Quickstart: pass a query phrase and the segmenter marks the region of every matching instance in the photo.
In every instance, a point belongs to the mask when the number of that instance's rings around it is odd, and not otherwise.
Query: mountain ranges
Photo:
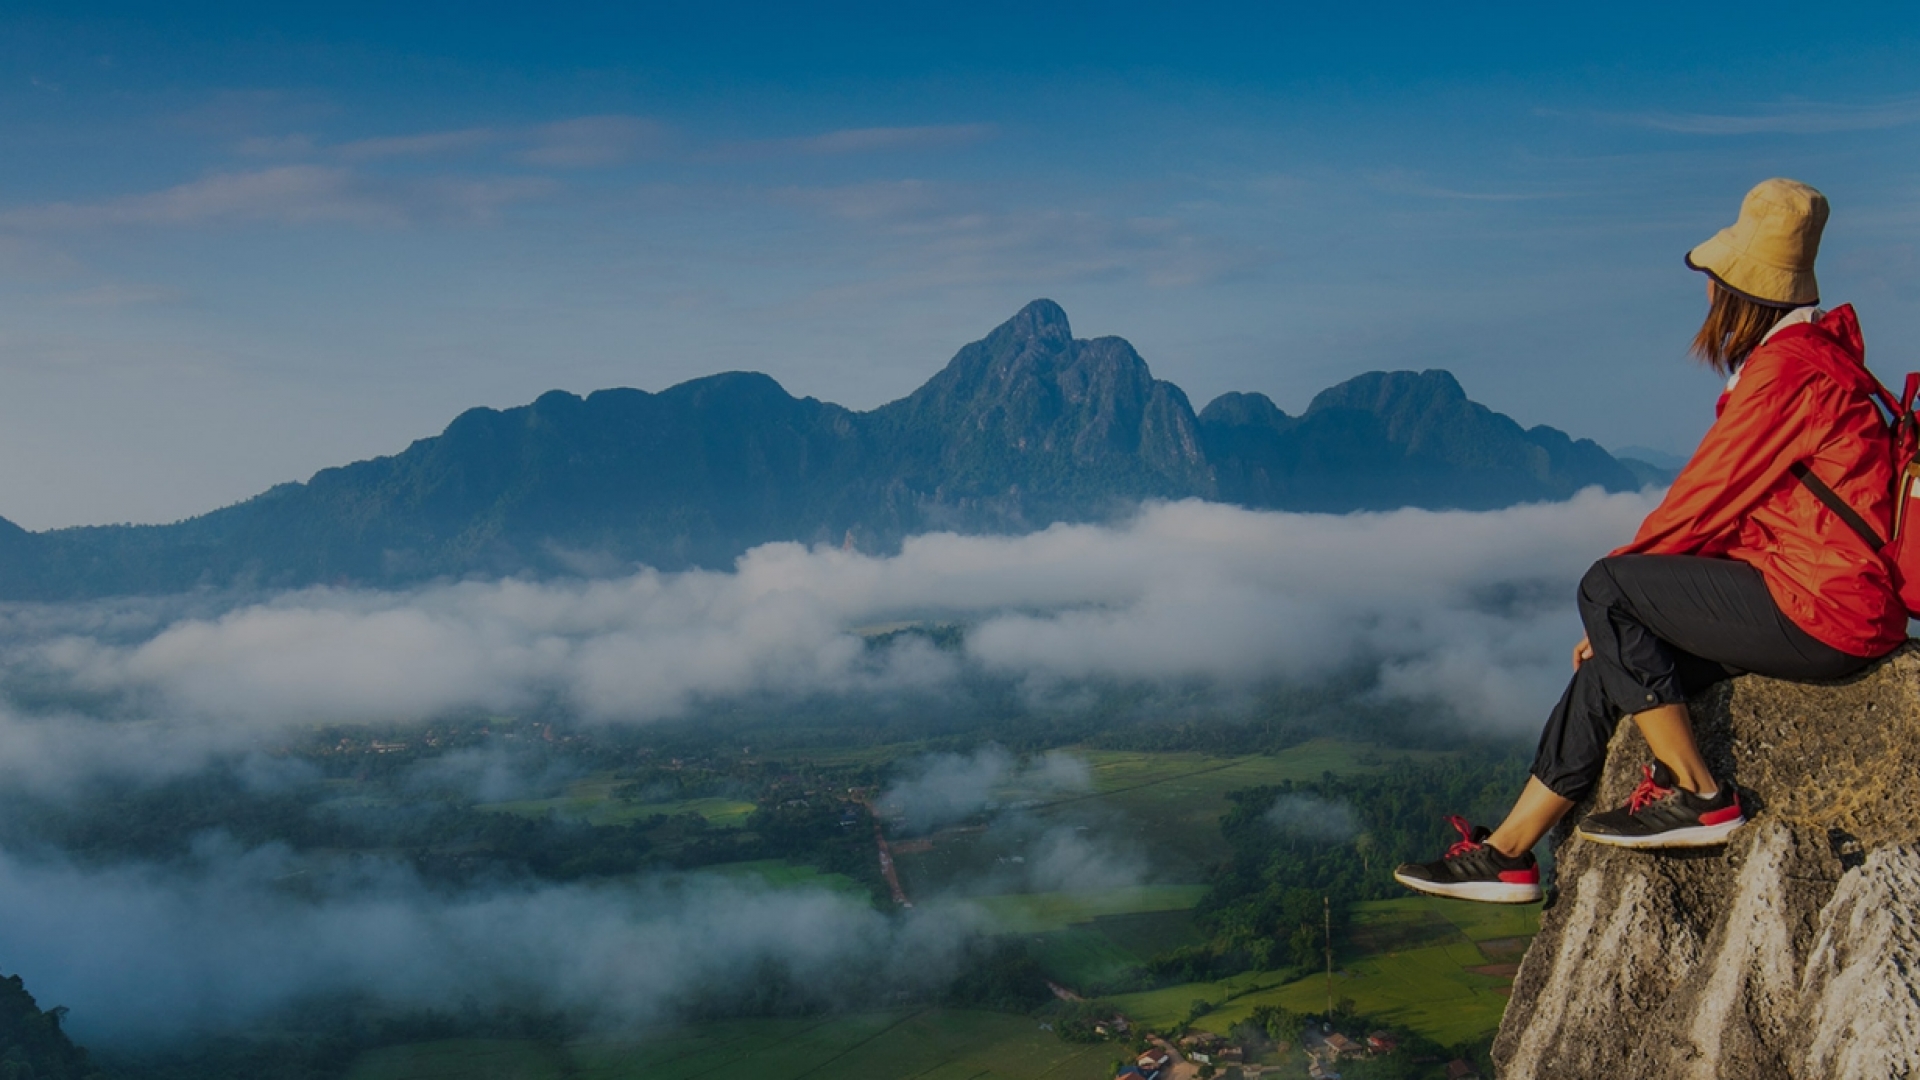
[[[1075,340],[1059,305],[1039,299],[956,357],[913,394],[865,413],[789,394],[768,375],[733,372],[698,379],[655,393],[615,388],[580,397],[557,390],[512,410],[472,409],[398,454],[325,470],[222,509],[170,525],[82,527],[30,533],[0,518],[0,600],[54,600],[212,588],[276,588],[320,584],[391,586],[444,577],[613,573],[642,564],[665,570],[726,566],[751,546],[784,539],[888,551],[910,534],[937,530],[1016,533],[1063,521],[1114,520],[1142,500],[1204,498],[1255,508],[1337,513],[1405,507],[1484,509],[1567,497],[1585,486],[1632,491],[1658,474],[1547,426],[1527,428],[1470,400],[1447,371],[1367,373],[1320,393],[1300,416],[1288,416],[1260,393],[1226,393],[1197,414],[1180,388],[1152,377],[1144,360],[1120,337]]]

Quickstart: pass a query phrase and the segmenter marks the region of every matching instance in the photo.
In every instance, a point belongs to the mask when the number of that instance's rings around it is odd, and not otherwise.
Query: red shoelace
[[[1674,792],[1672,788],[1662,786],[1655,782],[1652,765],[1643,765],[1643,780],[1630,796],[1627,809],[1630,814],[1639,812],[1642,808],[1667,797]]]
[[[1447,851],[1444,857],[1451,858],[1479,849],[1482,845],[1472,839],[1473,825],[1466,818],[1456,815],[1448,815],[1447,821],[1460,832],[1463,839],[1453,844]]]

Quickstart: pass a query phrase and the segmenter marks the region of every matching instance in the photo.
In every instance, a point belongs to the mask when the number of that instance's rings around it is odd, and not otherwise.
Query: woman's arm
[[[1731,544],[1742,518],[1786,473],[1793,464],[1816,449],[1806,420],[1809,394],[1817,392],[1818,373],[1781,355],[1761,353],[1746,365],[1722,412],[1657,508],[1643,522],[1633,541],[1611,554],[1713,554]]]

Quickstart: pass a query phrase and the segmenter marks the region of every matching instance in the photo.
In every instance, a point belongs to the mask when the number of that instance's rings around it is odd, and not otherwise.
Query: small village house
[[[1366,1051],[1365,1047],[1341,1033],[1336,1032],[1326,1036],[1325,1045],[1337,1056],[1362,1056]]]

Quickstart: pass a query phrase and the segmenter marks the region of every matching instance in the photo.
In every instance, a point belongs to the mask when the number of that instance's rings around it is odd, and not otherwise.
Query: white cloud
[[[165,615],[153,602],[72,610],[16,607],[0,623],[6,677],[117,703],[106,720],[72,727],[63,743],[80,760],[92,734],[132,746],[174,730],[183,747],[245,749],[298,724],[418,719],[458,709],[514,710],[554,697],[592,720],[642,723],[740,696],[891,692],[941,686],[967,666],[1024,683],[1040,694],[1088,680],[1200,682],[1228,689],[1321,678],[1359,663],[1375,667],[1383,695],[1442,704],[1455,715],[1488,729],[1530,730],[1557,696],[1576,623],[1572,588],[1588,563],[1631,533],[1653,496],[1586,493],[1571,501],[1479,513],[1406,510],[1342,516],[1265,513],[1194,501],[1148,506],[1124,526],[1062,525],[1022,537],[915,536],[891,557],[776,543],[746,553],[732,572],[653,573],[596,581],[458,583],[398,593],[311,588],[227,612]],[[964,654],[909,638],[890,649],[872,649],[854,628],[923,618],[965,624]],[[0,715],[0,737],[51,754],[40,717]]]
[[[1064,825],[1043,832],[1027,854],[1025,889],[1037,892],[1057,892],[1079,894],[1099,894],[1137,886],[1144,882],[1148,873],[1147,861],[1137,852],[1118,846],[1110,836],[1095,837],[1090,831]]]
[[[1684,134],[1717,135],[1784,134],[1800,135],[1889,129],[1920,123],[1920,98],[1904,98],[1861,104],[1790,102],[1758,108],[1744,113],[1721,114],[1656,110],[1635,113],[1605,114],[1605,118],[1630,125]]]
[[[956,822],[997,805],[1000,792],[1014,793],[1022,803],[1037,797],[1092,790],[1090,769],[1082,759],[1065,752],[1048,752],[1022,764],[999,746],[989,745],[969,754],[931,754],[912,763],[906,775],[892,782],[875,803],[879,812],[900,822],[909,833],[919,833]]]

